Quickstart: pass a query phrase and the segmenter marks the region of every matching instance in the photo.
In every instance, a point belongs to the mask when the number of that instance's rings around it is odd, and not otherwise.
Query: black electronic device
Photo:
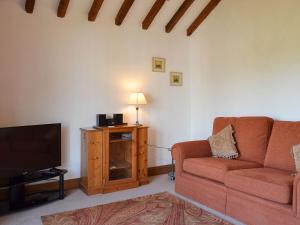
[[[107,122],[106,114],[97,114],[96,118],[97,116],[97,126],[102,127],[103,126],[107,126],[108,125]]]
[[[61,165],[61,124],[50,124],[26,126],[14,127],[0,128],[0,180],[30,173],[40,170],[56,167]]]
[[[121,113],[117,114],[113,114],[113,119],[115,123],[115,124],[120,125],[124,124],[123,123],[123,114],[119,114]]]
[[[112,126],[116,125],[114,119],[112,118],[107,118],[107,124],[108,126]]]
[[[8,188],[8,196],[6,201],[0,201],[0,214],[12,210],[34,205],[39,203],[46,202],[57,199],[64,199],[64,175],[67,171],[54,168],[61,165],[61,124],[57,123],[55,124],[34,125],[14,127],[0,128],[0,188]],[[25,193],[25,185],[43,180],[47,180],[59,176],[59,189],[52,192],[46,191],[39,191],[31,194]]]
[[[96,123],[96,127],[111,126],[119,125],[123,125],[123,114],[119,113],[120,114],[113,114],[113,116],[112,118],[107,116],[106,114],[97,114],[96,118],[97,122]]]

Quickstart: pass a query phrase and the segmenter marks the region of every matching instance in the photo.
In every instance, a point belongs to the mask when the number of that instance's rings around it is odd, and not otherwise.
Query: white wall
[[[172,34],[166,34],[162,29],[182,1],[169,1],[160,12],[148,31],[141,30],[141,23],[154,1],[136,1],[132,7],[122,26],[114,26],[114,19],[123,1],[115,0],[105,1],[95,23],[89,22],[87,17],[92,1],[71,0],[66,17],[62,19],[56,16],[56,12],[58,1],[49,0],[37,1],[33,15],[24,12],[24,0],[0,0],[0,7],[0,127],[9,126],[58,122],[63,123],[63,167],[69,169],[68,178],[78,177],[80,168],[80,133],[79,128],[95,125],[95,114],[100,113],[114,113],[123,112],[130,123],[135,122],[135,108],[127,105],[127,99],[131,91],[144,91],[149,99],[149,104],[141,107],[141,122],[150,126],[150,144],[169,147],[176,142],[190,138],[189,59],[189,40],[185,35],[184,28],[175,30]],[[166,150],[149,148],[149,166],[170,164],[170,153]],[[167,58],[166,73],[153,73],[151,67],[153,55]],[[169,71],[181,71],[184,75],[184,87],[169,87]]]
[[[37,1],[33,15],[24,12],[24,0],[0,0],[0,127],[6,126],[58,122],[63,123],[63,167],[70,169],[68,178],[79,177],[80,159],[80,127],[94,126],[96,113],[124,112],[128,122],[135,122],[135,109],[126,104],[130,91],[144,91],[151,103],[141,108],[141,122],[150,126],[150,143],[167,147],[182,140],[205,138],[210,134],[214,116],[265,115],[284,120],[299,120],[300,110],[299,101],[300,63],[300,17],[299,10],[300,2],[295,0],[269,0],[223,0],[191,37],[187,38],[184,31],[209,0],[196,1],[171,34],[164,33],[164,26],[182,2],[181,0],[167,1],[148,31],[141,30],[141,23],[154,1],[136,1],[121,27],[114,26],[114,18],[122,2],[118,0],[105,1],[95,23],[89,22],[87,16],[92,1],[71,0],[65,19],[56,17],[57,1],[49,0]],[[171,161],[168,151],[149,148],[149,166],[167,164]],[[154,55],[167,58],[167,73],[151,73],[151,59]],[[169,87],[169,71],[180,71],[184,73],[184,87]]]
[[[190,67],[191,75],[191,119],[192,139],[206,138],[211,132],[211,128],[214,117],[219,116],[263,115],[282,120],[300,120],[300,106],[299,102],[300,92],[300,31],[299,27],[300,21],[300,0],[223,0],[215,10],[192,36],[190,45],[191,49],[190,53],[191,61]]]

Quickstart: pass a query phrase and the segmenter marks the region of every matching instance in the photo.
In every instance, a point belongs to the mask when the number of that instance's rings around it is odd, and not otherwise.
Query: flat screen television
[[[0,128],[0,179],[3,179],[11,177],[19,176],[25,173],[56,167],[61,165],[61,124],[57,123],[58,124],[50,124],[26,126],[14,127]]]

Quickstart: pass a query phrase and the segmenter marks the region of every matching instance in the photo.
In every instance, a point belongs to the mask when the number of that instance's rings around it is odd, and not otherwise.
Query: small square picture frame
[[[183,74],[180,72],[170,72],[170,86],[183,86]]]
[[[155,72],[165,72],[166,63],[166,59],[164,58],[157,57],[153,57],[152,60],[152,71]]]

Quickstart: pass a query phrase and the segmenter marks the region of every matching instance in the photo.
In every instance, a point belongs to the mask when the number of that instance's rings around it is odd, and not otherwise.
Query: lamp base
[[[138,121],[133,125],[138,126],[144,126],[138,122]]]

